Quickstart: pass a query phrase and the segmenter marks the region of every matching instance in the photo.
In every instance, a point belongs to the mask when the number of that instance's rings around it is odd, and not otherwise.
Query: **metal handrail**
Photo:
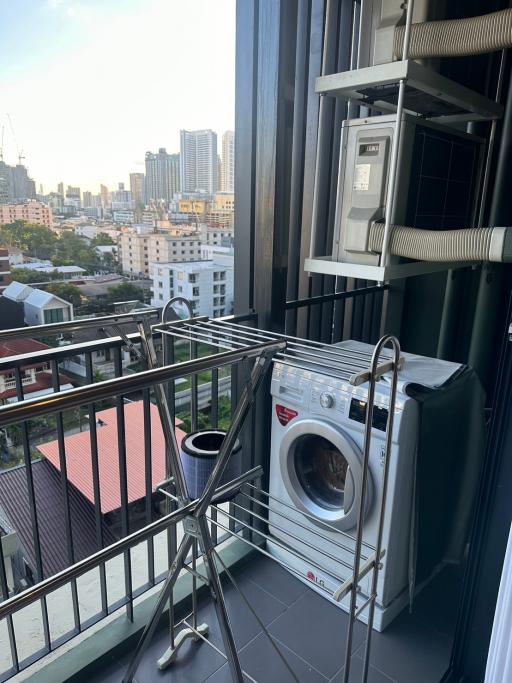
[[[286,341],[272,341],[237,350],[225,352],[140,372],[136,374],[119,377],[67,390],[61,392],[25,400],[12,404],[0,406],[0,428],[40,416],[62,411],[82,405],[148,388],[154,385],[178,379],[191,374],[217,368],[250,358],[258,357],[263,353],[282,351],[286,346]]]
[[[93,318],[87,318],[80,320],[67,321],[42,325],[16,328],[0,331],[0,341],[12,339],[30,338],[44,337],[62,333],[97,327],[108,327],[114,325],[123,325],[133,323],[137,316],[149,318],[160,319],[160,309],[141,309],[137,311],[132,311],[128,313],[115,314]]]
[[[194,512],[201,499],[197,499],[178,509],[168,514],[89,556],[69,567],[0,603],[0,620],[45,596],[100,565],[118,556],[122,553],[153,537],[170,526],[178,523]],[[264,473],[260,465],[233,480],[217,488],[212,500],[212,504],[221,499],[245,483],[259,478]]]
[[[381,285],[369,286],[341,292],[335,292],[327,294],[315,296],[307,298],[287,301],[285,305],[286,310],[290,310],[302,308],[344,299],[348,299],[369,294],[386,291],[389,287],[389,284],[383,284]]]

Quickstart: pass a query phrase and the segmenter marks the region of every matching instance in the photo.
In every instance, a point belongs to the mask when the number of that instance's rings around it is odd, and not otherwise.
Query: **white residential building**
[[[79,224],[81,225],[76,225],[74,229],[75,235],[86,238],[92,241],[96,237],[99,231],[97,225],[83,224]]]
[[[231,314],[233,306],[233,260],[231,256],[216,256],[214,260],[198,261],[187,263],[163,263],[153,264],[153,293],[151,304],[157,307],[163,307],[168,300],[175,296],[181,296],[190,300],[195,315],[205,315],[215,317]]]
[[[53,294],[16,281],[14,281],[3,291],[2,295],[10,300],[23,303],[25,323],[30,326],[35,325],[48,324],[73,320],[73,308],[72,304]]]
[[[180,168],[181,188],[182,192],[204,192],[212,195],[218,188],[218,169],[217,136],[212,129],[191,131],[185,130],[180,130]]]
[[[163,233],[137,234],[130,232],[121,234],[119,241],[119,259],[124,273],[133,274],[149,277],[152,273],[151,263],[158,263],[195,261],[201,259],[201,240],[196,236],[175,236]]]
[[[235,143],[235,135],[234,131],[226,131],[222,137],[222,156],[221,171],[220,188],[222,192],[234,193],[234,165]]]

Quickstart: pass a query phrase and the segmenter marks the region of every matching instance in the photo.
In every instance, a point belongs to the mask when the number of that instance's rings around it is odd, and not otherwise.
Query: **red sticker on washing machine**
[[[294,418],[298,415],[297,411],[291,409],[284,406],[278,404],[276,407],[276,413],[280,423],[285,426]]]

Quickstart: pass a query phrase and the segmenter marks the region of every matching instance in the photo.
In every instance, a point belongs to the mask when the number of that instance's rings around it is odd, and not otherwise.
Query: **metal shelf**
[[[316,92],[320,94],[334,96],[357,101],[362,105],[387,112],[397,112],[400,80],[405,82],[404,109],[427,118],[435,118],[442,121],[468,121],[497,119],[501,117],[503,108],[500,104],[449,79],[413,60],[407,59],[399,61],[318,77],[316,81]]]
[[[341,276],[382,282],[424,274],[468,267],[478,264],[469,262],[434,262],[418,261],[384,266],[378,265],[360,264],[333,260],[331,256],[322,256],[324,257],[306,258],[304,267],[306,272],[326,275]]]

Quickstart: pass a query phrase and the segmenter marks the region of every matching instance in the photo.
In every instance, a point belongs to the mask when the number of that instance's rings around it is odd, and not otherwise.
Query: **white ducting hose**
[[[506,9],[481,16],[460,19],[418,23],[412,24],[408,57],[412,59],[417,59],[456,56],[467,56],[487,53],[507,48],[512,46],[512,9]],[[393,60],[402,59],[405,26],[397,26],[394,33]]]
[[[391,225],[390,253],[396,256],[424,261],[439,262],[473,262],[477,261],[512,262],[512,228],[504,227],[470,228],[443,231],[439,230],[424,230],[398,225]],[[381,253],[384,234],[384,224],[374,222],[370,227],[368,248],[370,252]]]

